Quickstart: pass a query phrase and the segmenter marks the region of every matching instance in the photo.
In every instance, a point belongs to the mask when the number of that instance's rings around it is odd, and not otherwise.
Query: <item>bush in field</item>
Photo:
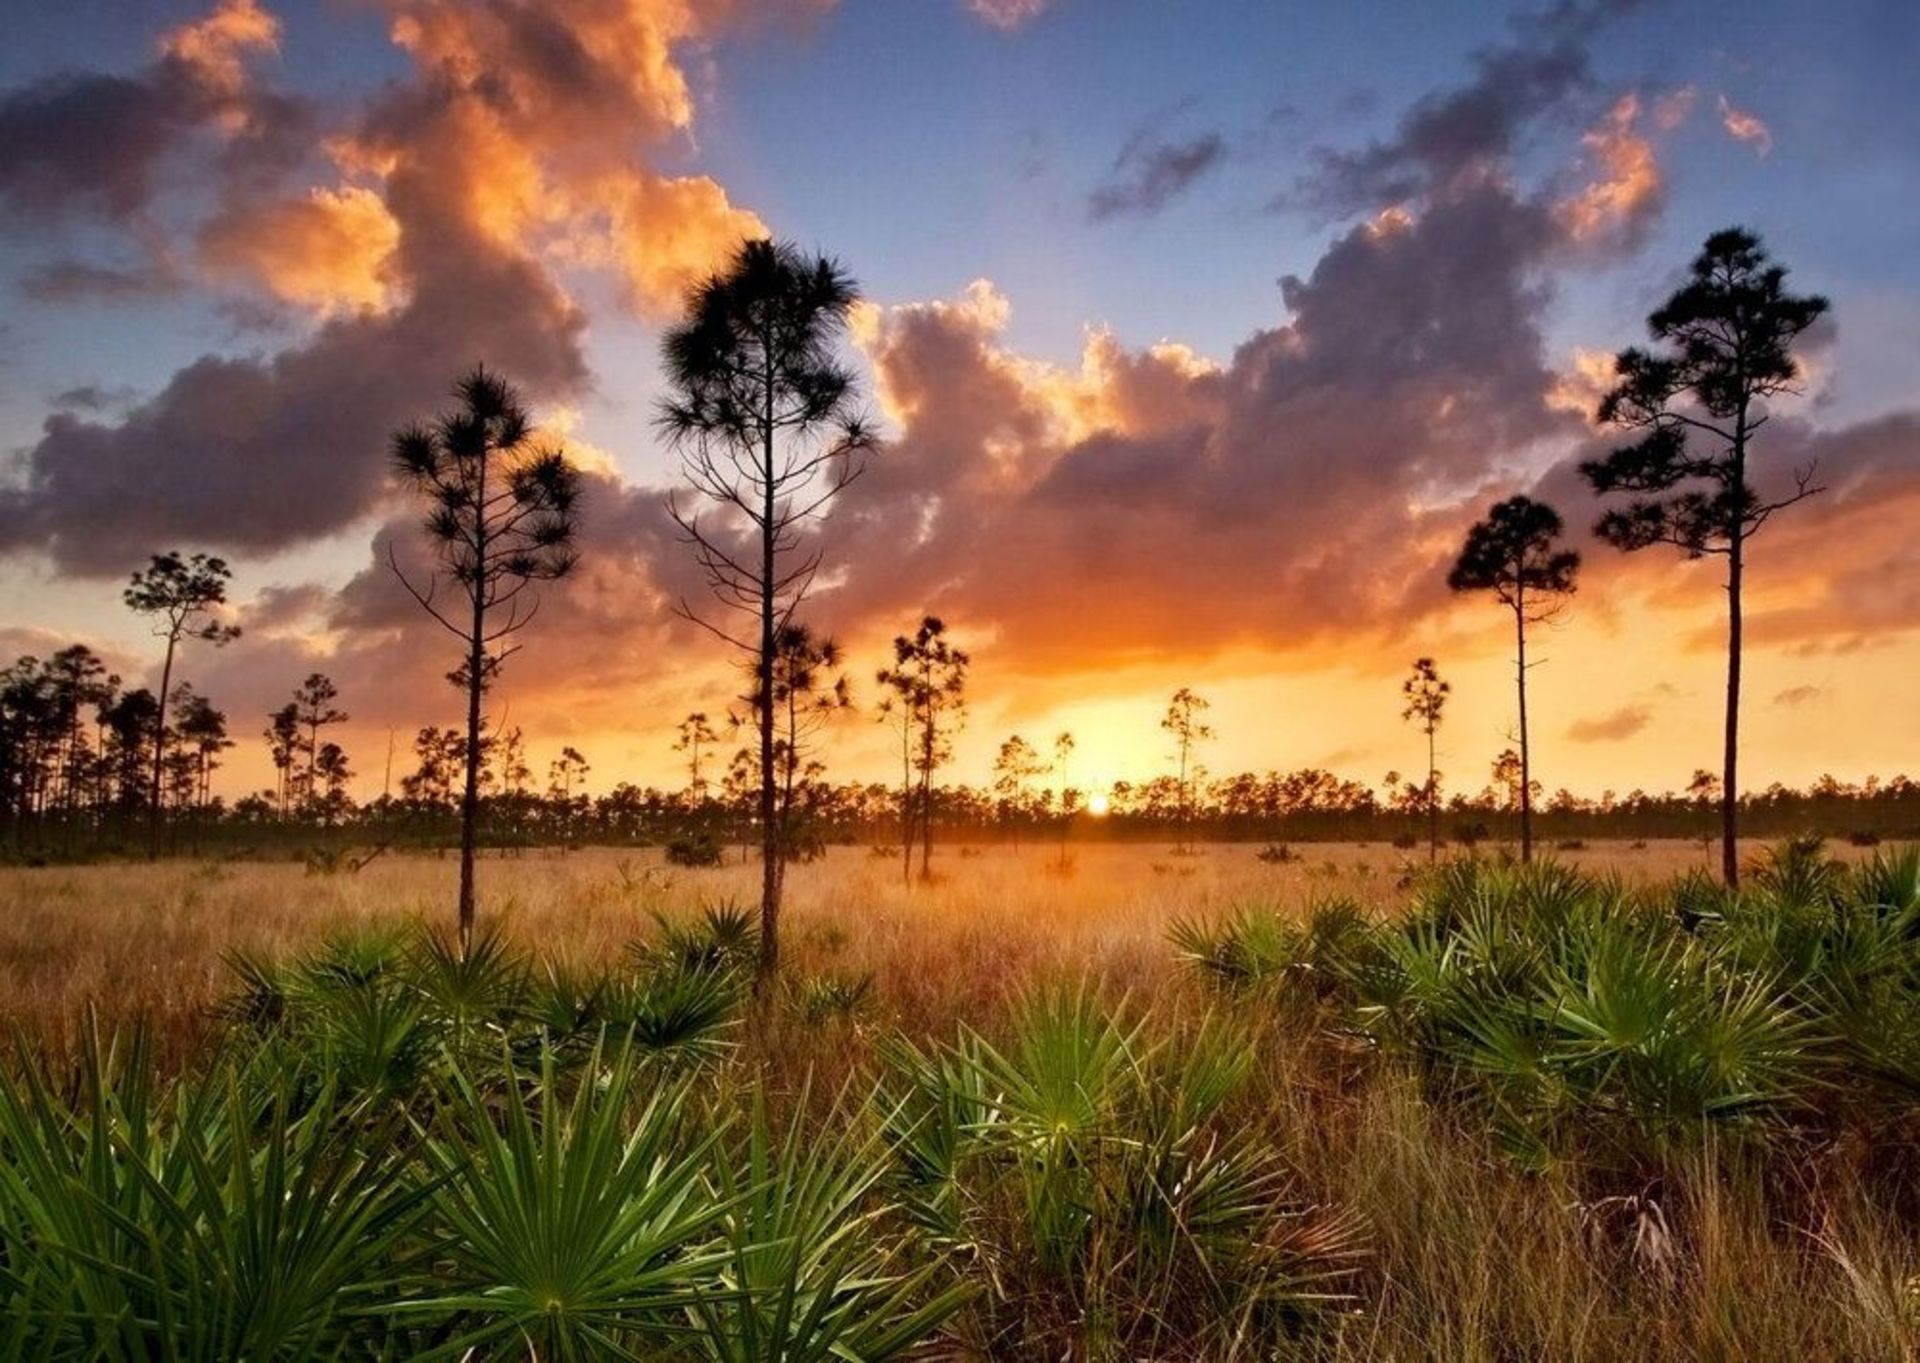
[[[689,868],[707,868],[722,865],[724,848],[710,833],[698,832],[673,839],[665,847],[665,858],[672,865]]]
[[[1456,823],[1451,830],[1453,839],[1470,850],[1490,836],[1490,829],[1486,823],[1479,821],[1462,821]]]
[[[739,1123],[701,1077],[737,1014],[745,971],[680,965],[688,939],[729,935],[724,912],[625,969],[594,977],[536,964],[483,931],[464,955],[450,935],[345,934],[292,961],[236,960],[236,987],[222,1013],[233,1039],[203,1070],[162,1085],[139,1041],[89,1050],[76,1082],[32,1067],[0,1074],[0,1357],[37,1359],[668,1358],[724,1363],[898,1359],[926,1342],[966,1301],[942,1255],[892,1207],[880,1186],[894,1164],[863,1104],[844,1105],[826,1138],[771,1125],[756,1095]]]
[[[1169,935],[1191,967],[1229,994],[1334,1000],[1351,1027],[1388,1053],[1414,1062],[1435,1089],[1486,1110],[1516,1153],[1536,1159],[1574,1142],[1612,1145],[1628,1155],[1683,1148],[1707,1130],[1764,1140],[1812,1120],[1896,1114],[1920,1095],[1920,848],[1882,854],[1851,870],[1825,856],[1816,840],[1777,847],[1748,870],[1745,889],[1733,893],[1700,872],[1649,892],[1551,863],[1493,865],[1467,860],[1440,865],[1418,883],[1413,909],[1399,922],[1377,922],[1336,901],[1293,921],[1268,908],[1241,908],[1213,924],[1180,922]]]
[[[925,1051],[899,1040],[888,1047],[888,1134],[898,1160],[899,1195],[907,1215],[939,1244],[983,1263],[993,1292],[976,1307],[992,1333],[1018,1339],[1037,1356],[1057,1356],[1087,1320],[1096,1320],[1119,1357],[1180,1341],[1196,1358],[1221,1345],[1276,1344],[1314,1316],[1345,1300],[1363,1241],[1351,1219],[1306,1202],[1278,1154],[1229,1114],[1253,1064],[1248,1036],[1218,1022],[1178,1036],[1149,1029],[1148,1019],[1104,1006],[1089,993],[1055,990],[1028,999],[1004,1047],[964,1030],[952,1046]]]

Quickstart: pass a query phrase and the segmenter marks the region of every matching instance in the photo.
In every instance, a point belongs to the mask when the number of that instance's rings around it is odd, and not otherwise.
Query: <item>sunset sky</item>
[[[1589,424],[1614,349],[1632,343],[1708,232],[1737,222],[1760,232],[1799,288],[1832,298],[1831,322],[1807,340],[1804,392],[1777,406],[1758,457],[1763,490],[1816,457],[1828,492],[1768,525],[1752,549],[1745,773],[1753,784],[1920,770],[1920,88],[1920,7],[1909,3],[1302,4],[1093,0],[97,0],[17,7],[0,60],[0,556],[0,643],[8,657],[88,641],[134,684],[157,674],[154,643],[119,604],[125,575],[158,549],[212,550],[234,562],[239,644],[188,650],[180,672],[227,710],[238,738],[227,793],[265,783],[264,717],[308,671],[340,684],[360,795],[377,794],[388,735],[459,718],[449,645],[391,579],[385,546],[418,555],[417,513],[387,480],[387,434],[441,407],[454,374],[480,360],[518,382],[548,428],[591,472],[580,572],[550,597],[493,699],[543,763],[564,742],[586,751],[598,790],[620,779],[679,784],[670,730],[688,710],[723,711],[742,685],[717,645],[668,609],[702,587],[664,511],[678,465],[653,431],[658,339],[686,287],[744,236],[772,233],[839,256],[867,295],[850,340],[887,447],[827,522],[831,574],[806,614],[849,646],[857,699],[870,702],[889,636],[939,612],[976,657],[958,777],[980,780],[1001,738],[1077,733],[1076,785],[1164,772],[1160,711],[1182,684],[1213,699],[1215,772],[1321,765],[1368,782],[1424,762],[1424,743],[1400,720],[1399,681],[1415,654],[1432,653],[1456,688],[1440,756],[1452,788],[1479,789],[1511,726],[1510,620],[1490,600],[1451,600],[1443,578],[1465,528],[1492,500],[1525,490],[1560,507],[1588,561],[1575,602],[1537,644],[1534,769],[1549,789],[1670,789],[1717,761],[1723,650],[1722,564],[1600,547],[1576,464],[1618,438]],[[832,775],[888,776],[886,735],[863,715],[831,738]]]

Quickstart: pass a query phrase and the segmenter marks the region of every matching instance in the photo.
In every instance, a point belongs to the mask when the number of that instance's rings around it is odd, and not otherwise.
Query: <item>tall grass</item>
[[[1885,850],[1844,867],[1810,844],[1769,852],[1738,898],[1686,876],[1661,882],[1556,864],[1448,863],[1397,888],[1395,875],[1195,858],[1196,873],[1101,888],[1097,862],[1065,886],[1009,857],[978,870],[993,899],[957,882],[860,914],[840,891],[799,898],[789,982],[755,999],[742,985],[753,926],[715,893],[694,911],[614,886],[581,909],[595,942],[496,923],[467,958],[391,913],[334,918],[293,951],[256,940],[213,975],[203,1019],[156,1051],[139,1028],[81,1030],[72,1054],[23,1040],[0,1076],[0,1358],[814,1360],[1874,1359],[1912,1363],[1920,1344],[1920,1118],[1912,1047],[1920,999],[1920,853]]]

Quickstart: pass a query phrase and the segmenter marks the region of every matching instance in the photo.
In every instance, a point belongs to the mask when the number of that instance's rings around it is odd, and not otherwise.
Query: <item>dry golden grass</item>
[[[1502,1158],[1472,1115],[1430,1102],[1410,1077],[1306,1019],[1256,1017],[1257,1065],[1244,1116],[1289,1161],[1314,1199],[1357,1213],[1369,1243],[1354,1310],[1299,1357],[1346,1360],[1867,1360],[1912,1363],[1920,1356],[1920,1253],[1912,1209],[1884,1205],[1840,1149],[1813,1150],[1780,1164],[1677,1167],[1650,1184],[1575,1166],[1529,1175]],[[1080,846],[1064,874],[1051,847],[940,850],[934,885],[904,886],[898,861],[849,848],[792,871],[785,931],[787,979],[873,976],[873,1002],[860,1018],[813,1023],[778,1005],[749,1022],[739,1062],[790,1094],[811,1074],[820,1093],[868,1067],[876,1037],[895,1027],[920,1040],[948,1040],[961,1020],[993,1033],[1020,992],[1046,978],[1087,977],[1169,1017],[1213,1003],[1178,965],[1165,936],[1169,922],[1255,899],[1304,906],[1320,895],[1346,894],[1388,913],[1402,900],[1401,872],[1425,856],[1382,847],[1299,845],[1300,862],[1270,866],[1249,846],[1212,845],[1184,857],[1165,847]],[[152,1024],[161,1056],[182,1062],[210,1035],[227,950],[291,951],[343,926],[412,919],[441,924],[451,915],[454,859],[386,857],[357,874],[307,874],[295,864],[169,862],[0,872],[0,1020],[27,1045],[56,1055],[72,1046],[86,1005],[112,1026],[140,1018]],[[543,955],[584,963],[610,960],[651,929],[654,911],[677,915],[729,897],[751,904],[756,871],[738,862],[709,872],[668,869],[655,854],[602,850],[487,858],[482,864],[482,908],[517,941]],[[1710,863],[1697,842],[1635,847],[1611,843],[1557,855],[1586,867],[1649,880]],[[1070,1341],[1047,1356],[1095,1358]]]
[[[1260,863],[1254,846],[1218,844],[1184,856],[1165,846],[1092,845],[1073,848],[1064,875],[1053,847],[936,848],[933,885],[905,885],[899,862],[860,848],[836,848],[823,860],[791,869],[785,938],[792,969],[873,974],[880,1014],[914,1030],[959,1019],[981,1022],[1026,982],[1058,972],[1089,973],[1122,987],[1154,992],[1168,985],[1174,962],[1164,940],[1169,922],[1257,897],[1297,905],[1337,892],[1386,909],[1399,901],[1401,872],[1425,857],[1381,845],[1301,844],[1297,863]],[[222,958],[230,950],[289,952],[341,928],[399,919],[441,924],[450,918],[457,863],[451,856],[388,856],[360,871],[310,874],[297,862],[163,862],[0,870],[0,1027],[57,1052],[71,1045],[84,1010],[92,1006],[105,1024],[145,1018],[163,1041],[191,1042],[196,1022],[226,984]],[[689,912],[725,898],[756,902],[759,872],[730,850],[730,865],[705,871],[667,867],[657,850],[588,849],[485,857],[480,868],[482,913],[542,954],[588,963],[607,960],[652,928],[652,912]],[[1639,878],[1662,877],[1710,861],[1698,843],[1602,844],[1561,855],[1570,862]]]

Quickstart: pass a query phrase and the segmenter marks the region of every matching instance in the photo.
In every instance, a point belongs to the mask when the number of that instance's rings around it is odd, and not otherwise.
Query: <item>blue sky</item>
[[[16,494],[0,508],[0,627],[83,636],[135,656],[144,641],[117,609],[117,576],[160,540],[205,543],[237,558],[244,601],[310,601],[221,664],[243,709],[276,692],[290,669],[322,665],[366,686],[444,671],[400,633],[355,652],[340,589],[370,592],[368,544],[397,514],[378,477],[384,432],[438,397],[442,359],[504,350],[535,368],[533,399],[578,412],[572,431],[618,466],[622,542],[602,546],[642,602],[678,579],[658,528],[658,490],[674,472],[649,425],[666,297],[632,306],[632,281],[578,244],[593,215],[576,204],[487,244],[448,230],[447,205],[487,187],[487,165],[439,177],[415,161],[408,190],[329,159],[334,140],[394,137],[400,159],[431,156],[435,129],[491,117],[489,83],[528,66],[527,109],[500,134],[543,169],[549,190],[598,193],[608,173],[649,194],[700,187],[783,235],[844,260],[886,318],[865,356],[877,390],[911,384],[936,419],[904,422],[877,515],[921,526],[938,510],[966,529],[953,546],[886,545],[841,594],[851,628],[879,635],[944,592],[999,645],[1008,716],[1078,705],[1096,727],[1169,679],[1138,664],[1155,649],[1190,659],[1255,715],[1275,674],[1294,677],[1300,711],[1340,711],[1350,668],[1396,666],[1407,638],[1457,637],[1427,561],[1466,506],[1434,503],[1435,487],[1467,499],[1537,475],[1550,483],[1584,431],[1542,383],[1631,341],[1707,232],[1736,221],[1759,229],[1801,286],[1833,297],[1838,338],[1818,348],[1808,431],[1903,487],[1920,459],[1905,441],[1920,354],[1918,5],[1588,1],[1547,20],[1530,5],[1049,0],[1012,27],[986,23],[967,0],[741,0],[752,21],[661,0],[96,0],[17,7],[0,60],[0,122],[60,143],[70,129],[31,118],[64,90],[110,92],[103,75],[166,93],[159,45],[212,15],[267,14],[276,37],[239,49],[243,92],[200,99],[134,212],[48,202],[33,179],[86,147],[0,144],[0,438]],[[1599,138],[1623,96],[1639,100],[1622,138],[1652,159],[1660,193],[1615,207],[1609,233],[1535,244],[1507,271],[1423,244],[1429,271],[1488,281],[1490,311],[1528,331],[1514,344],[1461,317],[1482,301],[1436,280],[1449,315],[1320,318],[1322,350],[1381,348],[1378,414],[1364,374],[1293,372],[1309,390],[1269,409],[1258,394],[1275,331],[1291,322],[1279,281],[1345,261],[1323,307],[1365,307],[1367,270],[1412,287],[1360,224],[1404,206],[1415,223],[1459,205],[1430,164],[1403,206],[1376,195],[1328,208],[1326,157],[1407,150],[1419,112],[1465,96],[1521,100],[1484,73],[1484,53],[1541,50],[1575,9],[1603,13],[1575,42],[1582,76],[1514,112],[1478,154],[1500,180],[1495,222],[1548,218],[1610,175]],[[1050,472],[1086,464],[1206,511],[1157,533],[1167,573],[1126,581],[1141,638],[1114,636],[1070,694],[991,566],[1004,544],[1044,559]],[[276,296],[269,262],[221,275],[198,254],[202,225],[226,211],[269,247],[274,212],[346,185],[373,198],[402,234],[405,284],[509,257],[521,283],[480,301],[494,333],[438,338],[404,300],[368,317]],[[1914,661],[1913,609],[1887,591],[1912,553],[1868,528],[1840,531],[1880,576],[1865,595],[1809,532],[1776,582],[1779,639],[1782,691],[1810,650],[1856,648],[1867,661],[1812,669],[1867,744],[1868,682]],[[1257,611],[1277,637],[1181,635],[1223,507],[1240,515],[1251,498],[1277,517],[1251,545],[1280,544]],[[1663,560],[1618,588],[1665,610],[1645,684],[1711,686],[1710,618],[1717,592]],[[609,646],[556,725],[628,722],[578,717],[632,674],[676,705],[710,703],[661,673],[670,628],[634,603],[590,626]],[[1433,450],[1387,450],[1320,421],[1327,407],[1417,444],[1426,434],[1399,404],[1428,403],[1420,326],[1490,353],[1444,356],[1438,378],[1486,403],[1487,438],[1439,432]],[[326,433],[255,429],[313,396],[278,378],[357,326],[366,336],[365,371],[345,375],[361,419]],[[248,182],[221,177],[222,117],[262,117],[267,96],[305,104],[304,153]],[[1145,372],[1163,339],[1218,362],[1216,377],[1164,376],[1144,417],[1078,368],[1093,327]],[[1569,748],[1595,780],[1662,782],[1679,729],[1624,725],[1618,749]],[[55,261],[163,270],[165,288],[47,301],[27,286]],[[683,128],[650,127],[645,53],[619,47],[636,32],[665,34],[694,104]],[[1325,618],[1303,603],[1321,561],[1346,564],[1408,619],[1355,597]],[[1264,761],[1389,752],[1390,712],[1350,742],[1279,736]],[[707,228],[658,208],[631,229],[637,254],[699,251]],[[512,45],[539,26],[590,54],[576,90]],[[179,384],[207,356],[232,362],[234,422]],[[318,478],[342,498],[338,513],[288,514],[278,537],[250,523]],[[1609,601],[1570,655],[1604,665],[1630,613]],[[1866,598],[1904,643],[1876,653],[1835,621]],[[986,279],[1012,309],[1002,330],[966,309],[928,309]],[[453,59],[397,44],[395,22],[447,21]],[[1374,478],[1361,492],[1410,519],[1378,524],[1348,502],[1343,464]],[[1096,478],[1058,525],[1060,553],[1099,515]],[[1591,669],[1563,678],[1568,708],[1606,709]],[[1801,768],[1820,760],[1780,714],[1774,750]],[[1366,533],[1402,536],[1413,557],[1376,565]],[[446,348],[386,392],[421,335]],[[1199,458],[1172,437],[1184,421],[1213,422]],[[92,389],[57,436],[43,427],[74,389]],[[1479,728],[1498,734],[1505,717],[1493,687]],[[1015,496],[993,480],[1010,468],[1028,481]],[[400,702],[362,708],[412,722]],[[1119,593],[1105,578],[1061,590]]]
[[[1332,6],[1109,0],[1063,0],[1012,32],[984,24],[950,0],[854,0],[803,22],[772,21],[727,34],[689,65],[699,103],[696,126],[663,155],[663,168],[708,174],[782,232],[840,255],[880,301],[950,296],[976,277],[990,277],[1014,303],[1010,341],[1038,357],[1071,359],[1086,324],[1105,324],[1133,345],[1172,337],[1221,358],[1253,331],[1283,320],[1277,277],[1310,269],[1338,227],[1309,210],[1276,207],[1322,146],[1351,146],[1385,134],[1420,95],[1465,78],[1474,51],[1504,39],[1524,7],[1373,2]],[[1561,281],[1553,334],[1564,346],[1615,342],[1704,231],[1730,220],[1754,221],[1801,274],[1845,301],[1845,383],[1834,396],[1850,412],[1883,410],[1903,395],[1908,356],[1920,342],[1920,255],[1910,248],[1920,173],[1912,142],[1920,106],[1911,71],[1920,47],[1920,6],[1896,3],[1791,4],[1741,5],[1736,26],[1719,5],[1653,4],[1616,22],[1594,49],[1595,108],[1620,89],[1698,87],[1703,104],[1665,153],[1673,202],[1643,253],[1577,282]],[[124,307],[52,311],[14,303],[1,342],[0,438],[15,446],[33,438],[47,395],[83,382],[150,391],[193,355],[272,343],[237,326],[202,295]],[[100,0],[83,6],[34,6],[12,24],[0,85],[15,86],[69,67],[133,70],[150,54],[156,33],[201,11],[198,4]],[[325,101],[351,101],[406,71],[374,8],[331,0],[294,0],[271,7],[286,27],[275,78]],[[1128,137],[1146,127],[1185,137],[1218,132],[1229,148],[1220,163],[1157,215],[1090,222],[1086,203]],[[653,330],[612,322],[594,348],[610,389],[624,389],[648,366]],[[1711,105],[1721,93],[1764,116],[1775,145],[1764,160],[1719,134]],[[1538,159],[1564,162],[1581,129],[1574,123],[1541,133]],[[45,254],[46,241],[14,237],[0,244],[0,271]]]

